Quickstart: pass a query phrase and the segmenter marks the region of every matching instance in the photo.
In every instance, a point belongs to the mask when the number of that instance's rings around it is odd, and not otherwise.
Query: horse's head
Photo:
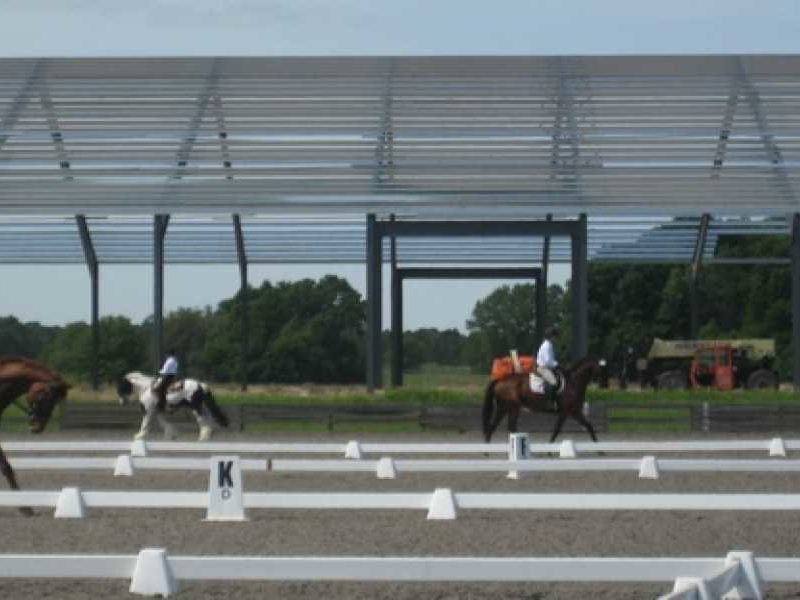
[[[120,404],[124,405],[129,401],[129,397],[134,391],[134,387],[130,380],[125,376],[119,378],[117,382],[116,388],[118,397]]]
[[[33,383],[29,389],[27,396],[28,410],[27,412],[29,428],[32,433],[39,433],[43,431],[47,424],[51,416],[55,405],[66,398],[67,392],[71,386],[62,380],[42,382],[41,381]]]

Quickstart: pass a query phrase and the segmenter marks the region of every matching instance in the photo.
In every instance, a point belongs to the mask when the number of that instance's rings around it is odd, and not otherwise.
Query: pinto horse
[[[175,382],[168,388],[166,407],[169,412],[179,407],[187,407],[192,410],[199,428],[199,440],[204,441],[210,439],[213,429],[213,421],[226,428],[229,424],[229,419],[216,403],[210,389],[206,384],[193,379],[186,378]],[[135,435],[134,439],[142,439],[146,437],[150,429],[153,418],[157,419],[167,438],[175,438],[175,429],[158,409],[158,397],[153,388],[154,378],[138,371],[128,373],[117,381],[117,393],[121,404],[126,404],[132,396],[136,396],[144,414],[139,432]]]
[[[41,433],[47,425],[55,405],[65,399],[70,386],[60,375],[34,360],[18,357],[2,357],[0,361],[0,414],[24,392],[27,396],[27,407],[20,406],[27,414],[29,428],[32,433]],[[0,470],[12,489],[19,489],[14,472],[4,453],[0,447]],[[27,514],[32,514],[32,510],[23,507],[22,511]]]
[[[554,443],[567,417],[572,417],[587,430],[595,443],[597,439],[591,423],[582,415],[587,386],[598,363],[589,358],[583,358],[566,372],[566,387],[560,398],[560,407],[557,411],[551,407],[545,394],[535,393],[531,390],[529,374],[514,374],[491,382],[486,389],[482,415],[484,439],[487,443],[504,416],[508,415],[508,432],[516,432],[518,419],[521,408],[526,408],[533,412],[557,413],[557,420],[550,441]]]

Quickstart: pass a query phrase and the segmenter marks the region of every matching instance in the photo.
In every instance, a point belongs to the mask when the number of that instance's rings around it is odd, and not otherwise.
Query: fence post
[[[701,428],[703,432],[711,432],[710,411],[710,406],[708,401],[704,401],[702,405],[702,413]]]

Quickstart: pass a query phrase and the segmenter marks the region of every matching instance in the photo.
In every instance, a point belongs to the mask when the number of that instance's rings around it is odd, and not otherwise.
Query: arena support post
[[[572,358],[574,362],[588,353],[588,302],[587,235],[587,216],[583,212],[576,223],[571,236],[572,265],[572,278],[571,282],[573,323],[572,330]]]
[[[92,343],[91,374],[92,386],[96,391],[99,387],[99,272],[99,265],[85,216],[81,214],[75,217],[79,232],[88,270],[90,275],[91,285],[91,321]]]
[[[794,213],[792,220],[791,247],[791,293],[792,337],[792,366],[793,386],[795,391],[800,391],[800,213]]]
[[[366,384],[368,392],[372,392],[377,388],[382,387],[382,350],[381,346],[382,320],[382,237],[378,229],[375,214],[368,214],[366,220],[366,253],[367,315]]]
[[[163,285],[164,265],[164,244],[169,218],[169,214],[155,214],[154,218],[153,255],[154,277],[154,311],[153,328],[154,358],[155,372],[159,370],[163,356],[163,309],[164,289]]]
[[[242,350],[241,377],[241,390],[246,391],[248,387],[248,369],[249,339],[249,314],[247,256],[241,224],[241,220],[239,214],[234,214],[233,219],[240,276],[240,288],[239,297],[241,312],[241,320],[242,332],[241,336]]]

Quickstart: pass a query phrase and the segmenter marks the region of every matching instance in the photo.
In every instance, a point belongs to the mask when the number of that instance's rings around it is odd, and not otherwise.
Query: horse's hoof
[[[212,429],[210,428],[203,428],[200,432],[198,438],[199,441],[207,441],[211,439],[212,435]]]
[[[141,433],[137,433],[134,437],[133,439],[136,440],[141,440],[145,439],[146,435],[146,434]]]

